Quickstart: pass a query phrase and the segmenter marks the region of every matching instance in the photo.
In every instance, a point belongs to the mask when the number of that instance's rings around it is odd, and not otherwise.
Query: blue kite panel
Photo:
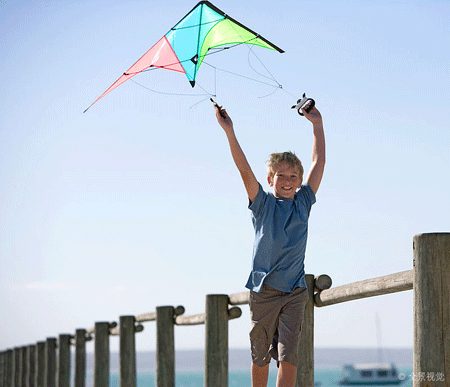
[[[204,4],[200,4],[167,33],[166,36],[185,71],[187,76],[190,81],[195,81],[197,69],[196,62],[191,60],[199,55],[202,44],[205,37],[211,28],[220,20],[224,19],[224,17]]]

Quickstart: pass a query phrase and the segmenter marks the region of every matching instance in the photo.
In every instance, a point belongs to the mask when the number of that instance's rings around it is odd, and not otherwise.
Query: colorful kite
[[[208,52],[212,49],[223,50],[241,44],[251,44],[274,50],[283,53],[284,51],[267,40],[227,15],[208,1],[201,1],[182,19],[132,66],[91,105],[86,111],[94,104],[114,89],[135,75],[151,68],[160,68],[185,73],[192,87],[194,87],[198,70],[206,55],[217,51]]]

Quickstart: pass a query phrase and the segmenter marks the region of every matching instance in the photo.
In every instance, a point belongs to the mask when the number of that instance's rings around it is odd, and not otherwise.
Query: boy
[[[291,152],[273,153],[267,163],[269,185],[273,190],[273,194],[265,193],[256,178],[236,138],[232,122],[226,111],[219,106],[215,106],[217,120],[226,133],[233,159],[240,173],[250,201],[249,208],[252,212],[252,219],[255,230],[255,240],[251,273],[246,286],[250,291],[250,310],[252,325],[250,336],[252,356],[252,387],[267,387],[269,364],[272,357],[276,360],[279,368],[277,379],[277,387],[294,387],[296,382],[298,343],[305,306],[308,300],[305,278],[304,263],[309,213],[322,178],[325,164],[325,141],[321,113],[314,106],[309,113],[302,109],[303,114],[313,125],[314,135],[311,168],[303,186],[303,168],[299,159]]]

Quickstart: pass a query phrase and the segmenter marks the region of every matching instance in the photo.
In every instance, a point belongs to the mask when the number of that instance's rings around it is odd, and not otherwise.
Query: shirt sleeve
[[[264,206],[266,195],[261,185],[260,183],[258,193],[254,201],[252,203],[249,199],[249,204],[248,208],[251,210],[255,217],[259,216],[258,215],[262,210]]]
[[[302,185],[300,190],[298,191],[296,195],[296,199],[300,201],[304,204],[308,211],[308,214],[312,206],[316,201],[316,197],[310,186],[307,184],[303,184],[305,185]]]

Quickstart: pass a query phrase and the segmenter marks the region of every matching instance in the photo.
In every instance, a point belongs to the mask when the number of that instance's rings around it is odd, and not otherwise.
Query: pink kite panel
[[[184,69],[180,63],[175,53],[166,37],[164,36],[151,48],[132,66],[112,85],[92,104],[94,104],[114,89],[135,75],[151,67],[157,67],[175,71],[185,73]]]
[[[128,70],[127,70],[126,74],[134,75],[152,66],[157,67],[163,68],[184,73],[185,72],[169,42],[165,36],[164,36]]]

